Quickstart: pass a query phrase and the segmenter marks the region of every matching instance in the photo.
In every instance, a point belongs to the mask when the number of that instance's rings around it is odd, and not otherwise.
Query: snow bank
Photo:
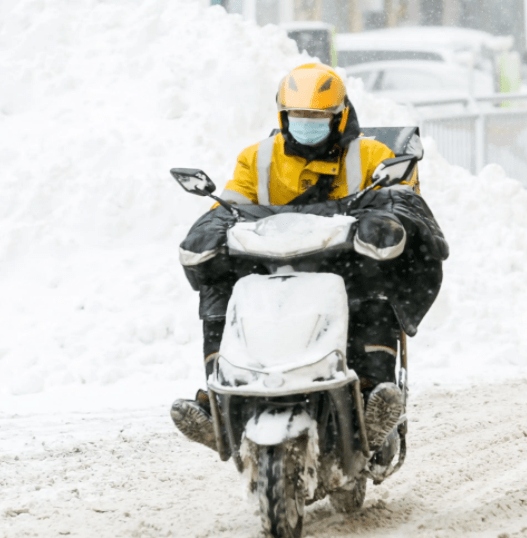
[[[0,77],[0,147],[2,196],[0,200],[1,319],[0,372],[3,393],[24,394],[54,389],[57,385],[106,384],[136,377],[139,383],[202,376],[197,299],[187,283],[177,260],[177,247],[192,222],[211,205],[207,201],[183,194],[167,171],[174,166],[202,167],[221,185],[229,178],[239,149],[266,136],[275,124],[274,96],[279,78],[299,62],[296,46],[274,27],[260,29],[226,13],[222,8],[203,9],[199,2],[146,0],[133,2],[109,1],[25,0],[0,6],[0,67],[10,77]]]
[[[167,173],[172,166],[202,167],[221,188],[232,172],[238,151],[266,136],[276,124],[274,101],[278,80],[291,68],[307,60],[276,26],[258,27],[217,7],[204,9],[198,1],[182,0],[77,0],[5,0],[0,6],[0,87],[0,295],[0,394],[12,410],[28,395],[51,395],[66,394],[91,406],[94,393],[103,403],[117,393],[126,404],[144,399],[168,402],[176,391],[189,395],[202,379],[200,323],[197,318],[197,298],[188,285],[177,260],[177,247],[191,223],[209,206],[207,201],[184,194]],[[421,167],[423,191],[452,245],[452,258],[447,262],[444,291],[411,347],[411,375],[423,382],[503,372],[513,376],[525,361],[526,337],[521,331],[527,292],[522,286],[527,248],[526,194],[516,181],[504,178],[501,169],[488,167],[478,179],[444,162],[429,141],[427,158]],[[349,81],[349,91],[363,125],[403,125],[413,121],[401,107],[365,94],[359,81]]]
[[[527,335],[524,329],[527,323],[527,277],[527,192],[518,180],[510,179],[499,165],[487,165],[476,178],[462,168],[449,165],[438,153],[434,142],[428,138],[425,142],[426,157],[421,166],[423,195],[430,204],[449,242],[451,255],[444,266],[444,283],[439,297],[421,326],[415,341],[411,341],[411,363],[414,356],[417,379],[429,379],[434,377],[443,384],[461,383],[473,378],[486,379],[491,381],[525,375],[527,371]]]
[[[272,27],[260,30],[236,17],[228,17],[222,8],[204,9],[195,1],[137,0],[133,2],[84,0],[73,3],[63,0],[23,0],[3,9],[0,30],[0,64],[7,75],[0,81],[0,119],[4,135],[1,152],[3,193],[0,210],[2,220],[1,259],[6,259],[39,243],[47,253],[88,246],[113,247],[143,240],[144,244],[172,234],[175,227],[193,220],[197,210],[206,208],[208,204],[185,197],[167,175],[167,169],[178,164],[205,167],[218,182],[226,181],[240,147],[257,137],[267,136],[274,112],[272,99],[280,76],[297,63],[294,44]]]

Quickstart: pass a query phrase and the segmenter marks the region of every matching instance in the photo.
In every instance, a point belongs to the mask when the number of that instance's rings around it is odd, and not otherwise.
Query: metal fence
[[[420,127],[422,136],[430,136],[435,139],[439,150],[446,159],[453,164],[459,165],[472,171],[476,170],[478,165],[476,157],[477,153],[477,136],[476,138],[478,115],[468,115],[458,116],[460,117],[447,117],[423,120]]]
[[[463,166],[476,175],[486,164],[496,163],[502,166],[509,177],[520,179],[527,187],[527,94],[501,94],[491,97],[472,100],[463,99],[414,103],[410,105],[417,111],[422,136],[430,136],[435,139],[439,150],[446,159],[453,164]],[[441,108],[458,106],[460,112],[444,114],[440,112]]]

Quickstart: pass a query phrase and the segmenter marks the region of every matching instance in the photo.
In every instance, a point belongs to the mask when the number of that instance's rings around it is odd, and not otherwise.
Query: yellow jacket
[[[244,149],[238,158],[233,179],[228,182],[222,195],[224,200],[240,204],[285,205],[316,183],[322,174],[335,176],[329,199],[339,199],[363,189],[371,184],[371,177],[375,169],[383,160],[394,157],[394,153],[382,143],[372,139],[360,138],[352,141],[334,162],[322,161],[308,161],[302,157],[284,154],[284,135],[280,134]],[[418,192],[417,176],[415,173],[409,183]]]

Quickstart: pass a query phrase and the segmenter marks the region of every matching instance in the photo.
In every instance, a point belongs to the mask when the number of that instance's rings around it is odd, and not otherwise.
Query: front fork
[[[406,333],[401,329],[400,336],[400,350],[401,360],[400,373],[398,381],[399,387],[403,394],[404,409],[406,410],[406,405],[408,389],[408,361],[407,338]]]
[[[364,416],[364,403],[360,388],[360,380],[352,381],[351,395],[348,386],[328,392],[335,408],[339,428],[342,458],[344,471],[347,475],[353,475],[356,462],[354,464],[352,407],[356,409],[360,449],[364,458],[368,459],[372,457],[367,437]],[[220,411],[216,393],[209,389],[209,393],[214,430],[219,455],[222,461],[227,461],[232,454],[236,466],[239,472],[243,472],[243,464],[232,426],[230,407],[231,396],[222,395],[222,410]],[[400,449],[399,460],[395,466],[390,466],[382,476],[372,476],[375,482],[380,482],[395,472],[403,465],[406,454],[406,444],[407,422],[406,414],[404,413],[398,426],[398,434],[400,438]],[[403,394],[404,412],[406,412],[406,404],[408,388],[407,384],[408,356],[406,334],[401,329],[400,342],[400,352],[401,364],[398,383]],[[354,406],[350,405],[353,398]],[[224,430],[226,435],[222,435]]]
[[[354,473],[356,465],[353,443],[353,407],[356,411],[359,428],[360,451],[367,460],[371,456],[367,438],[364,417],[364,407],[362,395],[360,391],[360,381],[356,380],[351,383],[351,392],[348,386],[329,391],[329,396],[334,408],[339,431],[339,439],[344,473],[350,475]],[[209,394],[214,431],[219,455],[222,461],[227,461],[232,454],[236,466],[239,472],[243,472],[243,464],[239,449],[239,445],[236,441],[231,418],[231,395],[221,395],[221,411],[218,402],[217,394],[209,388]]]
[[[217,448],[221,461],[227,461],[230,457],[222,431],[222,420],[218,404],[217,396],[215,392],[209,388],[208,390],[211,409],[211,413],[213,421],[213,425]],[[238,458],[241,463],[241,459],[238,452],[238,457],[239,458],[234,457],[237,468],[238,466]],[[231,432],[232,428],[230,428]],[[229,443],[230,445],[230,438]]]
[[[211,412],[213,420],[213,424],[218,452],[222,461],[227,461],[232,453],[237,470],[241,473],[243,470],[243,462],[239,451],[239,447],[236,442],[232,425],[230,407],[231,395],[222,395],[222,410],[220,411],[218,404],[217,394],[209,388],[209,396],[211,404]],[[224,429],[227,439],[227,446],[223,433]]]

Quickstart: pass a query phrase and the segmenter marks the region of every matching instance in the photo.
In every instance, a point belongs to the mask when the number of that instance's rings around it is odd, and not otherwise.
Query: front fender
[[[245,437],[254,443],[261,446],[274,446],[299,437],[308,432],[312,425],[316,425],[316,421],[310,416],[306,410],[294,407],[292,408],[270,408],[266,409],[261,413],[250,418],[246,426]]]

